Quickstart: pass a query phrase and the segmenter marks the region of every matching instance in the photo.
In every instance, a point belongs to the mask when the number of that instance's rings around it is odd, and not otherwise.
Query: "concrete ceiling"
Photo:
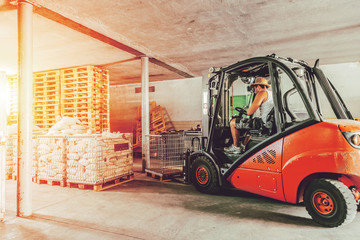
[[[321,64],[329,64],[360,61],[360,0],[320,0],[316,1],[308,0],[297,1],[293,0],[183,0],[170,1],[161,0],[31,0],[39,6],[34,8],[34,71],[45,70],[84,65],[101,65],[109,69],[112,85],[140,82],[141,68],[139,57],[145,55],[150,57],[150,81],[177,79],[194,76],[201,76],[203,71],[212,66],[224,66],[251,57],[275,53],[281,56],[302,59],[312,64],[319,57]],[[15,74],[17,67],[17,15],[16,6],[11,5],[7,0],[0,1],[0,25],[2,30],[0,34],[0,69]]]

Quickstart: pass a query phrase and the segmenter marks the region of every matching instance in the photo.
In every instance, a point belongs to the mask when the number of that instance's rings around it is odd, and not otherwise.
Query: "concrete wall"
[[[201,77],[196,78],[173,80],[169,81],[151,82],[150,85],[155,87],[155,92],[150,92],[150,101],[156,101],[158,105],[164,107],[168,114],[168,118],[175,124],[177,130],[187,130],[191,127],[195,127],[197,123],[201,123]],[[141,105],[141,93],[135,93],[135,88],[141,87],[140,83],[139,84],[126,85],[112,86],[110,89],[110,109],[111,131],[131,132],[135,127],[138,109]],[[360,62],[330,65],[323,65],[321,68],[336,87],[355,118],[360,116],[360,96],[359,92],[360,86]]]
[[[324,72],[325,74],[330,80],[334,85],[343,99],[348,108],[354,117],[359,118],[360,116],[360,62],[352,62],[354,63],[349,63],[328,65],[324,65],[320,67]]]
[[[133,128],[135,127],[136,122],[136,118],[138,114],[138,107],[141,106],[141,94],[135,94],[135,88],[141,85],[121,85],[117,86],[110,86],[110,129],[113,133],[114,131],[129,132],[133,132]]]
[[[201,123],[201,77],[184,79],[156,82],[152,82],[148,85],[155,87],[155,91],[149,94],[150,101],[156,101],[157,105],[161,105],[167,114],[166,119],[174,123],[176,130],[187,130],[191,127],[195,127],[197,123]],[[111,131],[129,132],[135,127],[138,110],[141,105],[141,93],[135,93],[135,89],[141,87],[141,84],[133,84],[127,85],[110,86],[110,121]]]

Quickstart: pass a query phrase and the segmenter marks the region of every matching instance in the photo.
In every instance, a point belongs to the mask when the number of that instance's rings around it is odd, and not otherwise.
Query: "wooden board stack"
[[[33,105],[34,125],[46,130],[53,126],[56,122],[56,118],[61,116],[76,117],[84,124],[97,133],[101,133],[110,129],[109,111],[109,71],[95,66],[82,66],[63,69],[35,72],[33,74]],[[11,107],[8,119],[8,125],[17,124],[17,119],[18,105],[17,101],[18,97],[18,79],[17,75],[12,75],[8,77],[10,93],[10,103]]]
[[[39,127],[44,130],[48,129],[55,124],[57,116],[60,116],[60,70],[53,70],[51,71],[45,71],[37,72],[33,73],[33,122],[35,126]],[[10,91],[10,114],[8,118],[8,125],[17,124],[17,120],[18,104],[17,100],[18,98],[18,80],[17,75],[10,75],[8,79]]]
[[[8,125],[12,125],[17,123],[18,113],[18,82],[17,75],[10,75],[12,76],[8,76],[8,83],[10,94],[10,100],[9,98],[10,104],[10,110],[9,114],[7,118],[7,123]]]
[[[17,141],[16,136],[9,136],[6,142],[6,158],[5,162],[6,176],[5,175],[6,180],[11,179],[12,179],[13,174],[14,170],[14,167],[16,172],[16,165],[13,163],[16,163],[17,145]]]
[[[56,117],[60,115],[60,70],[49,71],[37,72],[33,74],[33,105],[34,121],[34,125],[46,130],[53,126],[56,121]]]
[[[61,70],[61,115],[64,117],[75,117],[97,133],[100,133],[109,129],[109,76],[108,71],[94,66],[84,66],[82,67],[76,67],[64,69]]]

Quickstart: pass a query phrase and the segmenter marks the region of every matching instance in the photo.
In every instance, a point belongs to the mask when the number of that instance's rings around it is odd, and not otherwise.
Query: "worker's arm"
[[[267,95],[268,95],[266,91],[262,91],[258,93],[257,93],[253,102],[247,111],[247,115],[249,115],[249,116],[255,113],[257,109],[261,106],[261,104],[267,100]]]

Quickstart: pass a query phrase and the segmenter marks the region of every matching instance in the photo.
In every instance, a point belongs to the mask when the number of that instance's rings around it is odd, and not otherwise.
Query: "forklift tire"
[[[195,159],[191,166],[191,179],[193,183],[193,184],[198,191],[209,194],[213,194],[218,193],[220,189],[218,175],[217,171],[213,163],[207,158],[203,156],[202,156]]]
[[[326,179],[318,179],[311,182],[307,188],[304,194],[304,201],[306,209],[315,222],[327,227],[336,227],[347,224],[353,221],[355,217],[357,210],[356,202],[353,195],[349,189],[341,182],[336,180]]]

